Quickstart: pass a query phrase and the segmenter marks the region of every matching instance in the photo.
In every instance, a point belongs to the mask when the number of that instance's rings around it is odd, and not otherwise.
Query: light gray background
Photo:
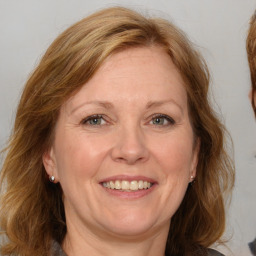
[[[235,150],[235,159],[237,175],[236,180],[236,186],[228,218],[226,237],[234,234],[227,247],[218,248],[227,255],[245,256],[250,255],[247,245],[256,235],[256,151],[256,123],[249,103],[248,96],[250,81],[245,49],[245,39],[248,27],[248,21],[256,6],[256,0],[138,0],[94,1],[82,0],[40,0],[0,0],[0,121],[0,147],[4,146],[10,133],[14,118],[16,106],[24,83],[46,49],[56,36],[74,22],[98,9],[115,5],[122,5],[140,10],[146,10],[150,13],[171,20],[184,30],[200,49],[207,61],[212,75],[212,93],[214,98],[213,102],[216,108],[222,115],[225,123],[233,139]]]

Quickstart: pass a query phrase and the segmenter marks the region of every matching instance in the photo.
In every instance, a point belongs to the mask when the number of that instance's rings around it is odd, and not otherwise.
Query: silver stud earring
[[[49,177],[50,182],[54,183],[55,179],[55,177],[53,175]]]
[[[194,177],[192,174],[190,177],[191,181],[188,183],[191,185],[195,182]]]

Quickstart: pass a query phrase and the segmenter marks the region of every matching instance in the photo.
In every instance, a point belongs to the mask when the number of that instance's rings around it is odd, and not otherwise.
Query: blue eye
[[[102,125],[106,123],[102,116],[103,115],[93,115],[91,116],[90,116],[86,118],[81,121],[81,124],[86,125],[97,126]]]
[[[158,126],[163,126],[175,124],[175,121],[170,117],[166,115],[158,114],[154,116],[151,121],[152,124]]]

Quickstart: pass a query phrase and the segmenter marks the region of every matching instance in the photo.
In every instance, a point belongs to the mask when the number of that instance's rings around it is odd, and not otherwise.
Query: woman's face
[[[158,230],[168,231],[171,218],[178,208],[183,198],[192,174],[195,178],[199,144],[195,142],[189,117],[186,92],[182,78],[167,54],[160,47],[146,47],[129,49],[113,55],[107,59],[91,80],[84,85],[79,92],[72,97],[62,106],[55,130],[55,138],[52,148],[44,154],[43,161],[49,175],[54,175],[57,182],[61,184],[66,215],[68,230],[122,236],[127,236],[145,234]]]

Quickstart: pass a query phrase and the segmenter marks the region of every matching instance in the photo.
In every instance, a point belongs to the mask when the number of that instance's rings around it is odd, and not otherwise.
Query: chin
[[[112,233],[115,234],[120,237],[132,237],[130,238],[142,236],[152,232],[153,227],[157,224],[156,219],[151,216],[150,218],[144,217],[146,216],[142,214],[138,216],[139,215],[128,215],[128,214],[122,218],[117,218],[116,217],[114,221],[109,221],[106,226],[105,222],[104,228],[108,230]]]
[[[130,238],[131,240],[134,239],[138,239],[138,237],[141,237],[146,235],[147,234],[152,232],[152,228],[148,225],[142,225],[138,226],[132,225],[129,225],[125,226],[113,227],[110,229],[109,227],[109,229],[113,235],[117,236],[120,238]]]

